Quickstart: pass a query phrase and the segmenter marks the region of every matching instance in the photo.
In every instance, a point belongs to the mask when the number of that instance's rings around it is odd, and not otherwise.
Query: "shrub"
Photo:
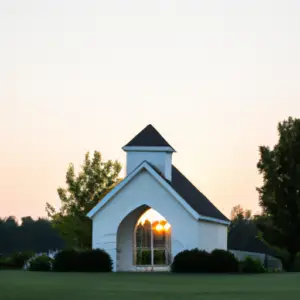
[[[265,273],[266,271],[266,270],[263,265],[259,259],[254,259],[251,257],[247,257],[242,261],[240,262],[241,272],[246,273]]]
[[[79,252],[74,250],[67,250],[56,253],[53,263],[53,271],[64,272],[108,272],[112,271],[112,261],[110,257],[104,250],[97,249],[95,250],[91,250],[83,251]]]
[[[79,254],[77,251],[73,250],[64,250],[57,253],[54,258],[53,265],[53,270],[59,272],[64,272],[77,271],[78,267],[78,260]]]
[[[207,273],[211,272],[216,273],[231,273],[239,271],[239,265],[238,261],[232,253],[228,251],[224,250],[217,249],[210,253],[197,249],[191,250],[185,250],[177,254],[174,259],[173,263],[171,267],[172,272],[189,273]]]
[[[29,270],[32,271],[50,271],[52,268],[52,259],[46,255],[42,255],[34,258],[29,262]]]
[[[97,250],[91,250],[80,252],[78,258],[78,271],[83,272],[111,272],[112,270],[112,261],[110,257],[105,251],[100,249],[95,249]]]
[[[298,253],[292,266],[289,271],[292,272],[300,272],[300,253]]]
[[[15,253],[14,253],[9,256],[1,256],[0,261],[0,269],[22,269],[26,261],[33,256],[33,253],[31,252],[17,252]]]
[[[16,252],[11,255],[11,260],[13,265],[18,269],[22,269],[24,265],[30,258],[34,256],[34,253],[32,252]]]
[[[2,256],[0,259],[0,270],[3,269],[16,269],[15,265],[14,265],[12,260],[11,257],[6,257]]]
[[[210,256],[210,268],[211,272],[220,273],[231,273],[238,272],[239,270],[239,263],[235,256],[230,252],[225,250],[217,249],[213,251],[212,252]]]
[[[172,272],[181,273],[196,273],[209,272],[210,255],[208,252],[197,249],[194,249],[190,250],[185,250],[177,254],[175,257],[171,267]]]

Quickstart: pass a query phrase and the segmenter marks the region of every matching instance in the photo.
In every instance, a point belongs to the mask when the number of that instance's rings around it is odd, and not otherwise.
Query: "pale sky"
[[[0,216],[45,216],[45,203],[50,202],[56,206],[60,203],[56,193],[57,186],[63,186],[68,163],[81,164],[86,151],[100,150],[105,159],[118,159],[124,166],[125,154],[120,148],[149,123],[153,124],[177,151],[172,162],[228,217],[232,206],[238,204],[258,212],[258,195],[255,188],[262,183],[256,167],[259,145],[273,145],[277,138],[276,124],[289,116],[299,117],[300,107],[299,73],[300,67],[300,1],[237,0],[233,1],[196,0],[192,1],[90,0],[0,0],[0,153],[1,157],[0,178]]]

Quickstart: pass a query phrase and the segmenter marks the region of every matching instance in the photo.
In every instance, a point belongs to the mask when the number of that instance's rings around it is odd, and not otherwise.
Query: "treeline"
[[[48,252],[49,250],[62,249],[64,246],[64,242],[57,231],[53,227],[50,221],[46,219],[40,218],[35,220],[30,217],[23,217],[19,225],[15,217],[11,216],[7,218],[0,218],[0,254],[5,255],[17,252],[32,251],[37,253],[42,252]]]

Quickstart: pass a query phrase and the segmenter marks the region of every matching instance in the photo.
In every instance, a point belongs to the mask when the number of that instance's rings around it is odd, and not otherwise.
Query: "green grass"
[[[146,299],[157,300],[161,299],[184,300],[200,299],[211,300],[221,299],[258,300],[279,299],[284,300],[299,299],[300,295],[300,273],[280,274],[245,275],[187,275],[165,274],[124,273],[96,274],[74,273],[43,273],[19,271],[0,271],[0,299],[3,300],[54,300],[58,299],[69,300],[128,299],[134,300],[137,299]]]

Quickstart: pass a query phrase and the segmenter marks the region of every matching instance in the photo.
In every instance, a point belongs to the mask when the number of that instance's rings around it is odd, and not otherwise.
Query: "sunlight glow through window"
[[[138,224],[145,225],[143,224],[147,221],[146,220],[150,222],[151,224],[157,221],[163,221],[167,222],[165,218],[156,211],[153,209],[151,208],[145,212],[140,218],[138,221]],[[156,229],[159,231],[163,229],[167,230],[171,227],[169,223],[166,223],[163,227],[162,225],[158,225],[156,226],[161,226]]]

